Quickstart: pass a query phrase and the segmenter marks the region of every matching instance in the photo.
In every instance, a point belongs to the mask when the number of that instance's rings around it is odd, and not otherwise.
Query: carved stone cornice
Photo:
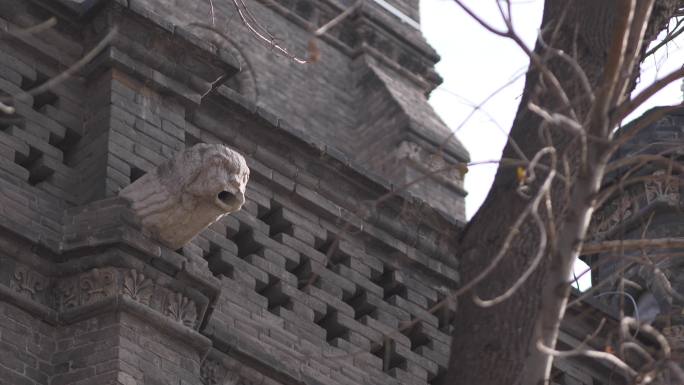
[[[642,218],[659,208],[666,208],[678,210],[684,207],[684,197],[680,192],[681,177],[677,175],[668,175],[665,170],[656,170],[642,176],[646,179],[641,183],[630,186],[618,193],[594,213],[591,224],[587,232],[588,239],[599,240],[610,238],[618,231],[625,231],[640,224]]]
[[[192,329],[198,330],[200,317],[206,309],[207,301],[193,300],[186,294],[161,284],[155,280],[134,269],[111,267],[94,268],[82,273],[69,276],[52,277],[43,275],[35,271],[28,266],[4,258],[0,260],[0,267],[8,272],[9,282],[0,282],[10,290],[29,300],[37,302],[59,313],[94,304],[115,297],[125,297],[150,308],[176,322]]]
[[[4,252],[0,260],[0,301],[8,302],[53,325],[63,325],[111,312],[128,312],[146,320],[204,353],[212,341],[199,333],[199,328],[220,291],[217,279],[199,262],[159,245],[142,234],[140,224],[130,209],[128,202],[122,198],[111,198],[66,210],[64,216],[62,242],[39,245],[21,238],[12,230],[0,232],[0,246]]]
[[[596,240],[608,239],[618,233],[624,234],[641,225],[642,219],[659,209],[665,212],[684,209],[684,197],[681,193],[682,176],[677,167],[668,166],[669,161],[681,164],[682,127],[684,127],[684,108],[671,111],[637,132],[614,153],[612,164],[622,164],[605,176],[604,187],[615,188],[614,194],[595,213],[592,218],[592,223],[588,231],[588,238]],[[633,122],[622,128],[616,134],[618,138],[623,135],[629,135],[633,127],[637,126],[645,119],[649,119],[655,114],[661,112],[661,108],[654,108]],[[638,159],[642,155],[662,155],[661,161],[652,161],[648,158]]]
[[[0,261],[0,299],[8,302],[38,316],[46,322],[54,324],[69,324],[105,312],[120,310],[132,312],[154,322],[198,348],[207,348],[210,344],[209,340],[199,334],[198,330],[209,304],[208,300],[195,292],[183,292],[171,286],[173,282],[169,281],[165,284],[134,269],[109,266],[91,269],[87,271],[67,276],[47,276],[26,265],[3,257]]]

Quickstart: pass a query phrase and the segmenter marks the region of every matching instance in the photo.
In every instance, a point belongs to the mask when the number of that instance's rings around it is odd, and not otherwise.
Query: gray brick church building
[[[441,384],[447,364],[454,302],[435,308],[459,283],[458,256],[453,254],[455,239],[465,223],[463,178],[458,163],[468,161],[468,153],[429,106],[426,97],[441,81],[433,66],[440,59],[419,32],[418,0],[369,0],[318,40],[319,63],[300,65],[274,51],[273,45],[261,43],[241,20],[232,1],[134,0],[0,0],[0,101],[14,96],[13,110],[0,113],[0,385],[176,385],[259,384],[270,385]],[[124,192],[129,185],[165,174],[169,158],[215,144],[226,144],[243,156],[250,171],[242,209],[218,220],[185,245],[159,241]],[[256,19],[291,53],[305,57],[311,32],[354,4],[352,0],[251,0],[245,2]],[[565,385],[617,384],[622,380],[610,365],[579,358],[558,361],[553,381]],[[561,349],[582,340],[609,311],[585,303],[569,309],[560,339]],[[170,196],[152,203],[167,208]],[[188,195],[189,186],[171,186]],[[149,215],[170,220],[156,211]]]

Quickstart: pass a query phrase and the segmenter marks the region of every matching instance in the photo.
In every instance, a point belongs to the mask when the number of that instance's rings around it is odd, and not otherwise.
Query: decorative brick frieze
[[[17,265],[10,277],[9,288],[14,291],[31,299],[40,302],[39,299],[44,296],[44,292],[48,287],[48,281],[45,277],[30,269],[27,266]]]
[[[625,187],[619,194],[608,197],[592,217],[592,221],[587,235],[592,239],[599,240],[609,238],[619,232],[627,231],[641,224],[640,219],[648,217],[654,211],[665,207],[677,210],[684,207],[684,197],[680,192],[680,177],[676,175],[669,175],[665,169],[660,169],[637,174],[645,181]]]
[[[124,276],[123,279],[122,294],[137,302],[139,302],[145,305],[149,305],[154,289],[154,282],[143,274],[131,268]]]
[[[198,302],[187,294],[165,286],[134,269],[107,267],[94,268],[86,272],[69,276],[50,277],[42,275],[29,267],[3,258],[0,262],[0,268],[10,271],[9,282],[0,282],[21,297],[53,309],[58,313],[58,322],[64,322],[59,314],[67,311],[73,314],[80,308],[88,308],[97,309],[93,305],[122,298],[127,298],[148,308],[182,326],[197,330],[208,303],[206,299]],[[20,307],[25,307],[23,303],[16,303]],[[82,320],[83,314],[77,318]]]

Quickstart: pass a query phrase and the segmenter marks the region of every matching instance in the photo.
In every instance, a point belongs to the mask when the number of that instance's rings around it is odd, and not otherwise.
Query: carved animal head
[[[131,207],[140,220],[145,231],[170,248],[178,248],[186,244],[198,233],[225,214],[239,210],[245,202],[245,190],[249,175],[249,170],[243,157],[226,146],[218,144],[198,144],[179,154],[153,171],[145,175],[121,191],[119,195],[131,201]]]
[[[217,144],[197,144],[174,158],[171,162],[164,164],[159,168],[158,173],[169,191],[176,191],[180,194],[192,195],[181,198],[184,204],[188,204],[188,199],[204,202],[212,202],[223,214],[239,210],[245,201],[244,195],[247,182],[249,178],[249,170],[243,157],[238,153],[223,145]]]

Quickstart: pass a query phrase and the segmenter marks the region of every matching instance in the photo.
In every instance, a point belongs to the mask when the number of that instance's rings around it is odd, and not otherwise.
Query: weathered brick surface
[[[51,361],[56,348],[56,340],[53,328],[11,304],[0,302],[0,384],[34,385],[39,384],[47,385],[56,368]]]

